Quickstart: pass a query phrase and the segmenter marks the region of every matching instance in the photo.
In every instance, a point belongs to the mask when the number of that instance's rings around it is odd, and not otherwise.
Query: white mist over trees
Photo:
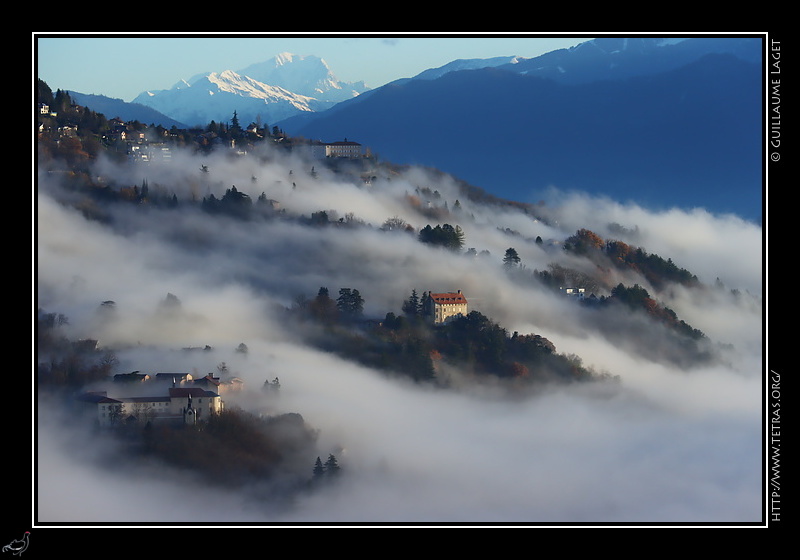
[[[93,171],[114,192],[146,186],[148,201],[103,203],[63,184],[61,175],[39,169],[37,200],[37,307],[68,319],[59,329],[72,340],[91,338],[117,355],[117,371],[210,371],[223,361],[251,390],[237,404],[269,414],[297,413],[318,432],[318,451],[306,465],[309,478],[316,458],[336,457],[337,483],[299,497],[291,508],[277,510],[220,488],[205,488],[202,496],[192,492],[194,478],[177,472],[131,471],[116,463],[99,468],[92,458],[101,455],[101,441],[88,441],[85,430],[63,424],[46,406],[38,409],[38,501],[40,521],[63,522],[439,522],[688,522],[759,521],[761,514],[761,228],[736,217],[677,211],[653,213],[636,206],[573,194],[533,214],[514,204],[494,204],[469,198],[453,178],[424,169],[377,166],[365,175],[275,150],[243,156],[175,154],[170,164],[137,167],[101,160]],[[283,312],[319,295],[321,286],[341,309],[367,319],[382,320],[390,311],[399,315],[411,291],[463,291],[473,308],[517,335],[538,334],[585,367],[619,377],[619,383],[545,385],[513,396],[499,383],[474,384],[451,364],[441,363],[436,375],[450,382],[444,389],[414,383],[314,347],[285,324]],[[574,278],[599,278],[597,297],[608,296],[616,285],[638,286],[706,336],[714,358],[697,362],[675,360],[664,327],[644,315],[583,307],[536,279],[542,271],[569,270]],[[695,274],[702,286],[656,288],[641,274],[564,250],[564,243],[581,228],[648,250]],[[421,241],[419,232],[447,224],[458,233],[456,247]],[[265,380],[280,379],[279,397],[260,391]],[[166,314],[161,304],[170,293],[181,302],[178,310]],[[170,507],[142,498],[163,495]],[[116,507],[109,512],[105,496],[114,495]]]

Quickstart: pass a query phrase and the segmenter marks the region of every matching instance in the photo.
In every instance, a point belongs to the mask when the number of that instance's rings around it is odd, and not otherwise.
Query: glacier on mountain
[[[301,56],[290,53],[281,53],[272,59],[251,65],[238,72],[260,82],[280,87],[292,92],[327,102],[339,102],[356,96],[370,89],[363,81],[355,82],[342,82],[336,77],[323,59],[312,55]]]

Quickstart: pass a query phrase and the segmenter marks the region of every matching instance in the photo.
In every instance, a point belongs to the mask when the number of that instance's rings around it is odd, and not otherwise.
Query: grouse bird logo
[[[11,542],[3,547],[3,552],[11,552],[15,555],[20,555],[27,549],[29,542],[29,538],[30,532],[26,530],[22,539],[16,539]]]

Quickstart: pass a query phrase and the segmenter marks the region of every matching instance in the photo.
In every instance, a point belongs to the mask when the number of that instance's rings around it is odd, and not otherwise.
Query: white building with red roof
[[[428,298],[426,302],[426,311],[433,323],[437,325],[444,324],[455,317],[468,315],[468,302],[461,290],[456,292],[436,293],[432,292],[428,294]]]

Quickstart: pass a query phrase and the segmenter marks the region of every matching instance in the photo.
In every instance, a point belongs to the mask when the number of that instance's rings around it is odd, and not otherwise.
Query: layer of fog
[[[50,420],[48,410],[39,410],[37,520],[44,522],[354,522],[631,522],[758,521],[761,515],[761,229],[738,219],[699,211],[654,213],[635,206],[574,196],[549,209],[546,223],[510,209],[474,205],[449,182],[417,169],[359,184],[300,158],[196,158],[177,154],[172,166],[148,169],[146,177],[133,169],[118,170],[105,163],[99,173],[118,177],[121,184],[138,185],[146,178],[151,190],[168,186],[179,198],[221,196],[231,185],[255,199],[263,192],[291,215],[322,211],[363,225],[313,228],[291,220],[214,220],[198,209],[175,212],[117,207],[112,226],[88,220],[55,200],[65,195],[42,174],[37,199],[37,306],[69,317],[71,338],[93,337],[118,352],[119,370],[209,372],[222,361],[245,382],[265,412],[299,412],[319,433],[321,454],[334,449],[345,473],[339,485],[299,499],[290,511],[273,512],[248,502],[244,496],[191,485],[185,477],[93,469],[92,453],[74,453],[82,434]],[[305,346],[286,332],[278,309],[291,306],[298,296],[314,297],[319,287],[358,289],[365,299],[365,314],[377,318],[396,311],[410,292],[463,290],[473,307],[512,331],[533,332],[552,340],[559,352],[577,354],[587,366],[621,377],[619,386],[564,387],[510,403],[493,393],[433,391],[410,385]],[[542,287],[512,280],[501,268],[505,249],[514,246],[528,270],[546,270],[549,263],[587,266],[559,252],[557,244],[583,226],[609,238],[612,222],[637,236],[625,241],[672,260],[710,285],[716,279],[753,297],[736,298],[723,291],[692,292],[677,289],[663,296],[680,317],[725,347],[723,360],[686,371],[628,352],[582,324],[580,308]],[[438,193],[437,199],[419,198],[422,209],[458,199],[462,209],[442,220],[463,227],[466,247],[489,251],[490,257],[468,257],[419,244],[414,234],[379,230],[386,218],[400,217],[417,229],[437,222],[407,203],[422,187]],[[280,397],[269,400],[258,391],[263,382],[277,376],[281,381]],[[180,299],[181,313],[166,316],[160,306],[168,293]],[[115,301],[113,318],[97,312],[102,301]],[[185,353],[177,349],[207,345],[214,351]],[[249,347],[246,356],[234,351],[241,342]],[[115,496],[112,512],[104,496]]]

